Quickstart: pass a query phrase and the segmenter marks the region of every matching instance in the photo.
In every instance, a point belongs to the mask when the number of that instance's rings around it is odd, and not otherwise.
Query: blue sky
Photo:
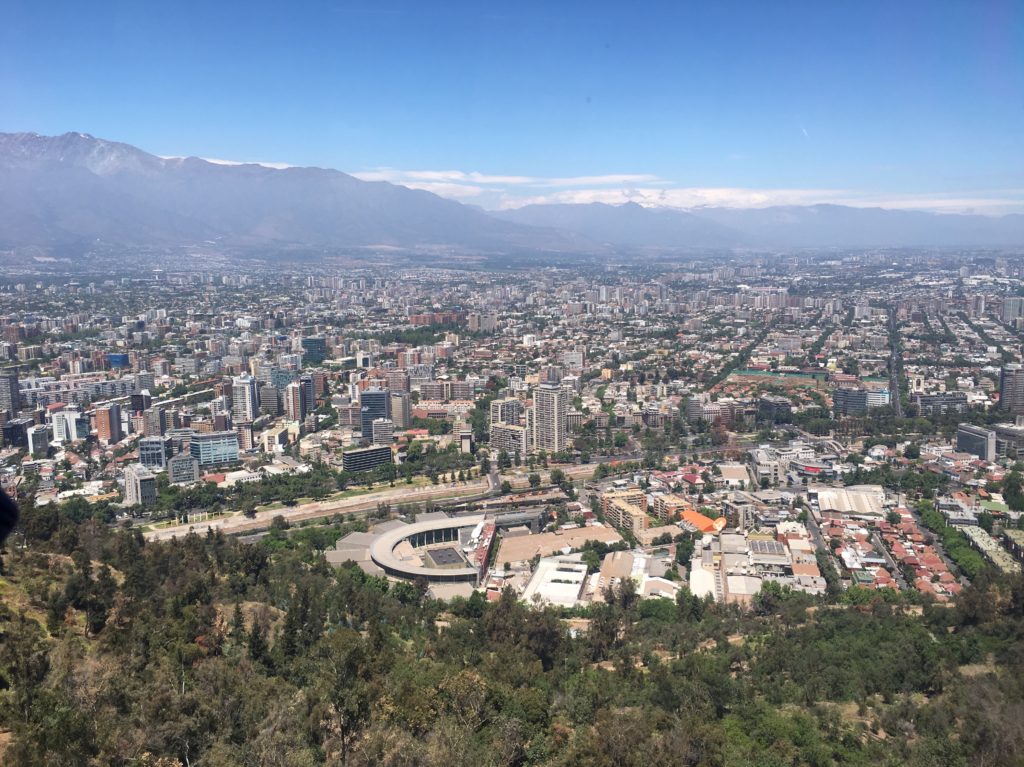
[[[335,167],[368,178],[397,181],[489,207],[513,206],[531,201],[633,201],[681,206],[829,202],[991,212],[1024,209],[1024,3],[1007,1],[851,2],[471,2],[49,2],[6,0],[0,12],[0,130],[54,134],[73,130],[131,143],[155,154]]]

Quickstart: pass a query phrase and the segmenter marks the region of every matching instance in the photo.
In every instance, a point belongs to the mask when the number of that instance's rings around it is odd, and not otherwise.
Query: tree
[[[512,489],[511,483],[507,479],[501,482],[500,490],[502,494],[507,494],[511,493]]]
[[[240,603],[236,601],[234,607],[231,623],[230,635],[235,641],[240,642],[245,636],[245,628],[244,619]]]
[[[530,487],[535,489],[539,487],[541,483],[541,478],[538,473],[534,472],[529,475],[528,480]]]
[[[265,630],[258,620],[254,617],[251,628],[249,632],[247,649],[250,658],[256,663],[264,664],[267,661],[268,645],[265,634]]]
[[[994,517],[989,511],[983,511],[977,515],[978,525],[988,533],[992,535],[994,523]]]

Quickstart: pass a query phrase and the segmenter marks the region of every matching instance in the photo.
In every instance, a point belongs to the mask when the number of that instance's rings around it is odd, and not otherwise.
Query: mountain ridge
[[[340,171],[317,168],[273,168],[256,164],[226,165],[195,158],[161,158],[129,145],[74,132],[52,137],[25,133],[0,136],[0,248],[26,246],[74,249],[98,241],[110,244],[180,246],[211,240],[236,248],[298,245],[325,248],[350,248],[380,245],[408,248],[439,246],[481,250],[526,249],[576,252],[590,247],[576,236],[506,222],[430,193],[382,182],[363,181]]]
[[[158,157],[134,146],[74,132],[53,136],[24,133],[0,133],[0,250],[29,248],[76,253],[100,243],[113,246],[182,247],[203,243],[235,251],[304,248],[319,251],[374,247],[495,254],[531,251],[576,255],[698,249],[877,247],[1011,247],[1024,245],[1024,214],[990,217],[971,214],[944,214],[827,204],[757,208],[704,207],[687,210],[629,204],[535,204],[502,211],[491,211],[384,181],[365,181],[335,169],[212,161],[197,157]]]

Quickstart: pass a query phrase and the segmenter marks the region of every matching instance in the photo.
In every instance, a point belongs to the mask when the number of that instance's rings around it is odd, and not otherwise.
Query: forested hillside
[[[6,765],[302,766],[307,765],[716,765],[770,767],[777,765],[1020,765],[1024,757],[1024,580],[992,581],[982,575],[953,608],[910,604],[855,590],[833,605],[767,587],[751,613],[705,603],[685,593],[677,602],[637,600],[630,590],[578,614],[526,608],[508,594],[492,604],[480,597],[447,605],[427,599],[423,589],[369,577],[353,566],[334,571],[318,550],[340,532],[277,529],[253,545],[215,536],[155,544],[91,520],[36,527],[49,539],[12,536],[5,559],[0,616],[0,761]]]

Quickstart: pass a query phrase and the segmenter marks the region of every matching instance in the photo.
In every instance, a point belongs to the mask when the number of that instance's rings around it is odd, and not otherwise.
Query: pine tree
[[[231,624],[231,629],[230,634],[233,639],[239,642],[245,637],[245,630],[244,617],[239,602],[236,602],[234,608]]]
[[[258,621],[254,620],[248,639],[248,652],[250,657],[254,662],[265,663],[268,649],[267,641],[262,627]]]

